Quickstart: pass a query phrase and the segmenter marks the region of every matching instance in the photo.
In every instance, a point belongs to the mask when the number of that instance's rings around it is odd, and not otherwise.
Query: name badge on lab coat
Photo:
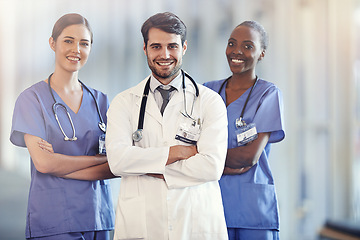
[[[186,143],[195,145],[197,142],[200,136],[201,129],[200,124],[200,119],[198,119],[198,121],[193,120],[195,119],[188,118],[183,116],[183,120],[178,129],[177,134],[175,137],[175,139],[179,140]]]

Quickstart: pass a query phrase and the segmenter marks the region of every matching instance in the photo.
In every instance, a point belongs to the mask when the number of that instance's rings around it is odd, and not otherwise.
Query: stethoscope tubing
[[[52,108],[55,118],[63,135],[64,135],[64,140],[67,141],[76,141],[77,139],[76,135],[75,134],[75,127],[69,112],[67,108],[64,104],[60,103],[57,102],[52,90],[51,85],[51,78],[53,74],[52,72],[48,78],[48,84],[49,90],[54,101]],[[66,113],[72,128],[73,133],[73,137],[69,138],[65,133],[60,123],[58,116],[56,112],[56,108],[59,106],[62,107],[65,111]],[[100,121],[98,124],[99,128],[105,133],[106,133],[106,126],[103,120],[98,104],[94,95],[86,85],[78,79],[79,83],[89,92],[93,99],[95,104]]]
[[[138,123],[138,127],[136,131],[134,132],[132,136],[134,141],[137,142],[141,140],[142,139],[142,135],[145,113],[146,105],[150,87],[150,82],[151,76],[147,79],[146,85],[145,85],[140,108]],[[181,113],[186,117],[193,119],[192,118],[187,112],[186,106],[185,87],[186,89],[185,81],[185,77],[187,77],[191,81],[195,88],[196,94],[195,102],[196,99],[199,95],[199,90],[197,84],[193,78],[188,74],[185,71],[181,70],[182,74],[182,86],[184,97],[185,113]],[[193,104],[191,112],[193,111],[194,104]]]
[[[239,122],[243,124],[246,124],[243,120],[244,113],[249,100],[252,93],[258,81],[258,77],[256,76],[255,82],[253,84],[247,97],[243,107],[239,118]],[[227,83],[231,77],[231,76],[224,80],[224,81],[221,85],[219,91],[218,89],[218,94],[220,95],[222,90]],[[237,126],[238,128],[238,123]]]

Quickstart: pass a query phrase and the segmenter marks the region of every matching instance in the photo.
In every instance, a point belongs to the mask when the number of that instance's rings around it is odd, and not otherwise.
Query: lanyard
[[[257,75],[254,83],[251,89],[243,107],[241,113],[240,118],[236,120],[236,125],[237,127],[242,126],[247,124],[242,120],[245,110],[246,107],[253,90],[255,87],[258,81],[258,78]],[[220,94],[223,88],[230,78],[229,76],[222,84],[218,92],[218,94]]]

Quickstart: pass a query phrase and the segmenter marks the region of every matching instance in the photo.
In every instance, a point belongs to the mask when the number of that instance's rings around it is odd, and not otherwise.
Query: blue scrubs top
[[[259,161],[246,173],[239,175],[223,175],[219,182],[221,188],[225,215],[227,227],[232,228],[263,229],[279,230],[279,218],[278,205],[273,178],[268,161],[271,143],[279,142],[285,137],[282,107],[283,109],[282,95],[279,89],[272,83],[259,79],[258,82],[251,95],[245,110],[243,118],[247,124],[255,122],[258,133],[265,132],[271,132],[270,138],[260,157]],[[228,149],[237,147],[236,130],[235,120],[240,117],[243,106],[251,89],[250,87],[245,93],[236,100],[227,106],[228,126]],[[225,80],[206,82],[204,85],[218,92],[221,85]],[[220,94],[226,104],[225,85]]]
[[[110,230],[114,229],[114,211],[110,187],[108,180],[88,181],[82,181],[62,178],[38,172],[31,160],[31,177],[26,224],[26,238],[39,237],[71,232],[76,232]],[[98,138],[102,132],[98,126],[99,118],[94,100],[88,91],[83,88],[83,96],[81,105],[78,113],[74,113],[71,109],[67,107],[75,127],[77,141],[64,141],[64,137],[55,118],[52,108],[54,102],[46,82],[42,81],[35,84],[21,93],[16,102],[13,117],[10,139],[13,144],[22,147],[26,147],[24,140],[25,133],[40,137],[52,144],[54,152],[71,156],[86,155],[92,156],[98,154]],[[96,98],[103,118],[106,124],[106,114],[109,104],[107,96],[99,91],[89,88]],[[64,109],[59,107],[57,113],[61,124],[67,136],[71,137],[73,133],[69,120]],[[56,101],[66,105],[57,94],[53,91]]]

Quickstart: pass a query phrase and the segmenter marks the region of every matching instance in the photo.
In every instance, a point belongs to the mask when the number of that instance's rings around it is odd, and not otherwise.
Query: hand
[[[102,163],[106,163],[107,161],[107,155],[101,154],[96,154],[95,156],[98,161]]]
[[[244,173],[248,171],[251,167],[250,166],[248,167],[244,167],[239,169],[235,169],[227,167],[224,168],[223,175],[239,175]]]
[[[152,177],[157,178],[164,180],[165,180],[163,175],[161,174],[157,174],[147,173],[149,174],[145,174]]]
[[[166,164],[167,165],[168,165],[175,162],[180,160],[184,160],[189,158],[197,154],[198,153],[197,148],[195,145],[187,146],[179,145],[174,146],[170,147],[168,160]]]
[[[38,142],[38,144],[41,149],[50,153],[54,153],[54,151],[52,145],[53,144],[51,144],[46,141],[42,139]]]

